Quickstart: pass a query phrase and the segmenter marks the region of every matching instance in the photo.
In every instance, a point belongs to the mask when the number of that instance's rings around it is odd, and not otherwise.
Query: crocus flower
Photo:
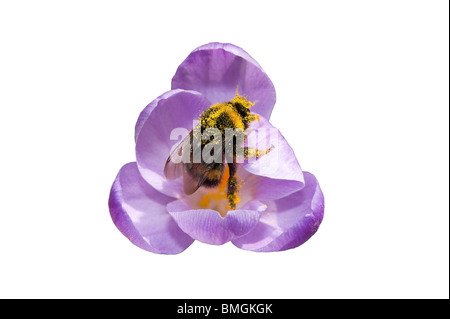
[[[270,79],[260,66],[247,52],[231,44],[211,43],[195,49],[181,64],[172,80],[172,89],[155,99],[141,113],[135,126],[136,161],[125,165],[120,169],[110,192],[109,207],[112,219],[117,228],[135,245],[150,252],[165,254],[176,254],[182,252],[196,240],[207,244],[220,245],[231,242],[240,249],[266,252],[286,250],[297,247],[309,239],[317,230],[322,220],[324,211],[324,198],[318,182],[312,174],[303,172],[292,149],[277,128],[273,127],[268,121],[275,103],[275,89]],[[250,101],[257,101],[250,111],[259,115],[259,120],[252,122],[248,130],[248,144],[254,143],[258,146],[268,140],[266,132],[270,132],[270,139],[276,142],[274,150],[252,161],[248,160],[238,164],[237,175],[241,183],[239,194],[240,200],[234,210],[228,209],[224,182],[214,188],[201,187],[194,194],[187,196],[183,191],[183,179],[169,180],[165,178],[164,169],[167,159],[178,140],[172,136],[176,128],[192,129],[193,121],[212,105],[234,99],[237,90]]]

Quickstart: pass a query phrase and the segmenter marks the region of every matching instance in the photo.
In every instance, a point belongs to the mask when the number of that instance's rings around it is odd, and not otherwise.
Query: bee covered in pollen
[[[199,122],[175,148],[167,159],[164,170],[165,177],[170,180],[176,179],[182,176],[184,193],[188,195],[195,193],[202,186],[208,188],[217,188],[226,184],[226,195],[229,210],[236,210],[236,205],[239,201],[238,193],[239,189],[238,177],[236,176],[239,159],[257,158],[269,152],[271,148],[264,150],[255,149],[250,147],[244,147],[248,127],[251,122],[259,119],[259,115],[251,113],[250,108],[255,104],[236,93],[235,97],[228,102],[212,105],[200,115]]]

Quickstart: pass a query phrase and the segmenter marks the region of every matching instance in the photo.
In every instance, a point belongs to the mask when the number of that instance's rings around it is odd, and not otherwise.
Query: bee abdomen
[[[212,179],[206,178],[202,186],[209,188],[213,188],[218,186],[220,184],[221,180],[222,179]]]
[[[221,181],[223,175],[223,171],[224,167],[222,163],[214,163],[212,167],[203,163],[195,164],[197,163],[186,163],[186,172],[195,180],[202,180],[202,186],[209,187],[215,187],[219,185]]]

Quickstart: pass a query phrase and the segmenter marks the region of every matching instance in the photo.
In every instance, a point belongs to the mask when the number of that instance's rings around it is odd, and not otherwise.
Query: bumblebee
[[[250,108],[255,104],[236,93],[235,97],[228,102],[212,105],[200,115],[199,122],[171,153],[166,162],[164,172],[166,179],[172,180],[183,176],[183,188],[186,195],[193,194],[200,187],[214,188],[221,184],[227,164],[228,170],[227,191],[226,195],[230,209],[234,210],[239,199],[237,195],[239,188],[237,173],[237,156],[243,154],[244,158],[259,157],[269,152],[271,150],[260,150],[243,146],[249,124],[254,121],[259,119],[259,115],[251,113]],[[211,150],[215,150],[213,160],[209,157]],[[181,163],[179,157],[185,158]]]

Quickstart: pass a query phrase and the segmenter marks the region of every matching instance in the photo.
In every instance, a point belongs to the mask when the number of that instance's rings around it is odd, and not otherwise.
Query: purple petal
[[[268,208],[261,218],[257,226],[248,234],[233,241],[233,244],[242,249],[262,252],[281,251],[297,247],[307,241],[317,230],[323,218],[324,210],[324,198],[318,182],[312,174],[305,172],[305,187],[301,190],[284,198],[279,199],[268,203]]]
[[[220,245],[244,235],[251,231],[258,222],[261,215],[267,206],[257,201],[252,201],[246,204],[242,209],[228,212],[224,218],[215,210],[207,209],[203,209],[197,210],[193,208],[187,200],[178,200],[168,204],[167,209],[182,230],[190,236],[195,239],[208,244]]]
[[[182,137],[178,137],[178,133],[183,133],[187,135],[188,131],[193,129],[193,121],[198,119],[201,113],[210,106],[210,102],[200,93],[191,91],[176,90],[168,92],[154,102],[150,103],[148,110],[144,110],[139,119],[137,126],[138,130],[136,144],[136,155],[138,166],[143,178],[157,190],[167,195],[174,197],[178,197],[183,195],[182,179],[168,181],[164,176],[164,168],[167,160],[171,152],[171,148],[180,141]],[[171,133],[176,133],[173,141],[171,138]],[[144,118],[148,118],[141,124]]]
[[[163,254],[177,254],[183,251],[192,244],[193,239],[186,234],[180,229],[166,210],[166,205],[174,199],[162,194],[157,191],[144,181],[139,172],[135,162],[126,164],[122,167],[112,186],[109,201],[110,214],[115,225],[132,243],[141,248],[151,252]]]
[[[247,142],[247,146],[262,150],[266,150],[272,146],[272,149],[266,154],[257,159],[251,158],[243,163],[242,168],[239,172],[239,176],[245,181],[244,187],[249,187],[254,190],[254,194],[253,198],[263,200],[276,199],[281,198],[298,191],[304,187],[304,178],[303,173],[293,150],[282,135],[279,130],[272,126],[265,118],[261,117],[261,119],[252,123],[250,127]]]
[[[270,79],[257,62],[246,52],[242,49],[232,44],[214,43],[210,43],[194,50],[181,64],[172,80],[172,89],[183,89],[194,90],[203,93],[213,104],[226,102],[232,99],[236,94],[236,89],[249,100],[253,102],[258,101],[252,108],[253,111],[269,119],[276,100],[275,89]]]
[[[182,91],[184,90],[172,90],[163,94],[154,100],[144,108],[144,109],[140,114],[138,118],[137,122],[135,126],[135,141],[136,141],[141,130],[145,122],[153,110],[158,104],[161,100],[164,100],[169,98],[173,95]]]

